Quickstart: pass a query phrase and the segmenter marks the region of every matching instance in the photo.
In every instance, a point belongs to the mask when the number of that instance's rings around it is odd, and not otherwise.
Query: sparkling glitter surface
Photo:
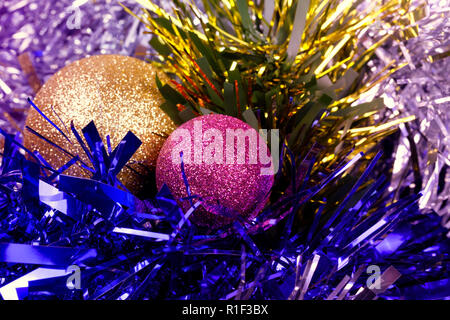
[[[40,89],[34,101],[43,113],[64,131],[75,142],[75,138],[69,128],[72,120],[78,132],[91,121],[94,121],[106,146],[106,135],[110,135],[111,143],[113,150],[128,131],[132,131],[143,143],[132,159],[136,162],[132,167],[144,174],[141,164],[150,168],[155,166],[158,153],[164,141],[164,136],[168,136],[175,128],[174,124],[159,107],[163,100],[155,84],[155,78],[156,72],[153,66],[137,59],[129,57],[114,55],[98,55],[77,61],[62,69],[49,79],[45,85]],[[73,154],[78,154],[87,162],[87,158],[80,146],[76,143],[71,144],[46,120],[35,109],[30,109],[26,125]],[[70,157],[52,147],[46,142],[28,131],[25,131],[24,145],[30,150],[37,150],[54,168],[59,168],[71,159]],[[125,170],[118,176],[124,185],[134,191],[141,190],[143,182],[130,170]],[[80,176],[89,173],[78,166],[73,166],[68,173]]]
[[[181,142],[177,133],[181,130],[188,129],[192,138],[191,153],[191,163],[185,163],[185,173],[192,196],[200,196],[203,200],[202,206],[207,210],[197,210],[191,219],[198,224],[215,228],[232,221],[237,213],[248,218],[261,211],[265,204],[265,200],[271,189],[274,179],[273,175],[261,175],[261,169],[269,165],[262,165],[260,157],[255,164],[250,164],[248,144],[245,150],[246,161],[242,164],[238,164],[236,160],[233,164],[226,163],[226,130],[253,130],[249,125],[238,119],[224,115],[210,114],[190,120],[178,128],[167,140],[162,148],[158,159],[156,173],[157,185],[159,189],[165,183],[177,199],[187,197],[186,187],[183,178],[180,164],[173,160],[172,150]],[[201,122],[203,134],[210,129],[218,129],[223,135],[223,164],[214,163],[210,164],[204,163],[205,150],[203,153],[203,163],[195,162],[195,122]],[[257,152],[269,153],[265,142],[258,145]],[[203,138],[201,143],[203,150],[212,143],[211,139]],[[186,211],[189,207],[189,201],[184,201],[180,204]],[[238,149],[237,140],[233,146],[236,154]],[[231,215],[225,219],[224,215]],[[215,155],[215,150],[210,154]]]

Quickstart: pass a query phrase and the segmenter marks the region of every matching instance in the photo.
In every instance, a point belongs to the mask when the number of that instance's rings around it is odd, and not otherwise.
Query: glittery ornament
[[[274,181],[272,161],[266,140],[254,129],[244,122],[236,118],[218,114],[211,114],[195,118],[185,123],[172,133],[165,143],[158,158],[156,172],[157,187],[160,189],[165,183],[185,211],[192,205],[188,200],[181,199],[188,197],[185,178],[189,187],[189,195],[193,196],[192,202],[202,201],[201,207],[191,216],[191,220],[199,225],[217,228],[236,220],[238,215],[248,219],[257,215],[264,206]],[[181,164],[184,166],[184,176]],[[179,154],[182,153],[182,162]]]
[[[70,129],[71,120],[78,132],[93,120],[106,146],[106,135],[110,136],[112,150],[121,141],[128,131],[132,131],[143,143],[131,160],[129,164],[137,173],[125,167],[118,176],[119,180],[133,192],[140,192],[146,182],[145,176],[155,167],[158,154],[166,137],[175,129],[175,125],[159,107],[163,101],[155,82],[156,69],[152,66],[135,58],[116,55],[99,55],[82,59],[63,68],[51,77],[39,91],[33,102],[46,116],[63,130],[73,143],[69,143],[60,133],[33,108],[29,112],[26,124],[34,130],[71,153],[79,155],[84,162],[88,163],[87,157],[79,145]],[[24,143],[27,148],[38,151],[55,169],[62,166],[71,158],[26,130],[24,137]],[[85,177],[89,176],[89,172],[75,164],[65,173]]]

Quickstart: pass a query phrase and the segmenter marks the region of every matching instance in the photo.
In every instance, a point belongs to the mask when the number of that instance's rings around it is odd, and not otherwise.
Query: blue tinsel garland
[[[87,145],[72,125],[72,130],[92,164],[82,164],[92,170],[92,180],[64,175],[66,169],[81,160],[76,156],[60,169],[51,168],[40,155],[24,149],[16,136],[9,135],[0,129],[5,138],[0,175],[0,295],[4,299],[306,299],[438,299],[450,297],[449,240],[437,214],[421,214],[416,203],[419,195],[409,195],[394,203],[389,202],[393,195],[386,191],[386,180],[382,175],[362,193],[358,191],[372,173],[380,155],[376,156],[361,176],[357,177],[339,205],[326,216],[321,215],[326,202],[318,208],[311,220],[300,227],[293,228],[293,209],[308,204],[325,186],[334,183],[341,173],[357,163],[359,156],[338,167],[318,185],[309,186],[307,173],[300,189],[268,207],[251,223],[237,221],[231,226],[212,233],[205,233],[189,222],[188,218],[201,203],[192,201],[193,207],[184,215],[166,186],[154,198],[141,200],[124,190],[116,178],[141,143],[130,131],[114,151],[105,147],[95,125],[92,121],[82,132]],[[81,281],[79,288],[67,285],[76,268],[80,269]],[[370,277],[378,270],[382,274],[377,278]]]

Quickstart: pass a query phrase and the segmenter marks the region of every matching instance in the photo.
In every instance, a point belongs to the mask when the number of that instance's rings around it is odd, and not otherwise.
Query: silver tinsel
[[[400,59],[408,63],[406,67],[395,73],[382,88],[385,101],[388,107],[406,116],[415,115],[417,119],[406,126],[402,125],[400,129],[400,140],[396,150],[391,191],[409,185],[413,189],[418,186],[423,195],[419,202],[420,209],[434,210],[443,217],[443,222],[449,227],[450,207],[447,203],[450,196],[450,87],[447,73],[450,69],[450,60],[448,56],[450,49],[450,1],[446,0],[428,2],[426,17],[418,22],[420,35],[407,41],[400,42],[388,50],[391,57]],[[420,179],[414,177],[413,165],[414,157],[418,160]],[[422,183],[416,187],[415,183]]]
[[[11,134],[23,126],[28,107],[27,98],[34,95],[33,90],[30,85],[29,78],[20,62],[19,56],[25,55],[25,62],[30,62],[36,71],[37,79],[42,85],[55,72],[66,65],[89,55],[104,54],[118,54],[141,57],[138,52],[148,52],[150,35],[144,33],[145,29],[139,20],[124,11],[118,1],[112,0],[63,0],[59,1],[45,0],[1,0],[0,6],[0,127]],[[120,2],[137,14],[140,13],[141,8],[134,0],[125,0]]]

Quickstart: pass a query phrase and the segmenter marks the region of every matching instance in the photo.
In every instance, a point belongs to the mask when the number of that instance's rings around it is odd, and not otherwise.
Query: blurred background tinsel
[[[447,73],[450,68],[450,2],[446,0],[413,1],[413,6],[421,7],[409,18],[418,22],[400,38],[390,39],[376,49],[365,70],[368,75],[377,75],[394,61],[405,66],[374,86],[359,100],[363,103],[382,96],[386,107],[377,117],[415,119],[398,123],[398,129],[380,142],[382,153],[367,161],[367,168],[361,165],[357,176],[347,177],[349,184],[356,183],[358,190],[350,189],[330,195],[345,200],[333,209],[324,209],[339,216],[333,229],[328,222],[317,219],[324,207],[308,206],[308,202],[316,193],[312,186],[304,187],[312,194],[299,201],[295,208],[305,211],[304,220],[294,222],[284,216],[273,218],[280,224],[261,234],[240,223],[214,234],[203,234],[190,225],[168,243],[121,233],[118,237],[108,235],[115,226],[115,221],[99,221],[88,212],[75,224],[55,213],[56,209],[40,204],[28,183],[18,181],[38,178],[33,168],[12,161],[19,152],[14,141],[20,141],[29,107],[28,98],[59,69],[88,55],[117,54],[152,60],[156,53],[149,42],[153,38],[144,24],[124,9],[117,1],[101,0],[5,0],[0,2],[0,127],[5,137],[0,183],[0,290],[3,299],[339,299],[446,299],[450,297],[449,249],[450,205],[450,142],[449,129],[450,87]],[[145,219],[151,221],[164,214],[172,227],[178,225],[178,208],[166,190],[161,190],[154,202],[136,200],[140,211],[147,209],[133,224],[142,226]],[[374,45],[372,35],[389,34],[391,25],[376,23],[368,27],[359,44],[367,49]],[[65,286],[68,265],[82,266],[82,289],[69,291]],[[370,290],[366,288],[367,268],[374,265],[381,269],[382,288]],[[324,187],[346,168],[347,161],[333,167],[328,177],[323,176]],[[142,5],[132,0],[126,0],[121,3],[137,16],[141,16]],[[170,13],[174,4],[170,1],[158,1]],[[374,185],[365,185],[367,176],[371,176]],[[170,227],[162,226],[160,230],[170,234]],[[71,27],[78,18],[81,28]],[[357,219],[351,216],[352,211],[357,212]],[[273,246],[274,237],[281,241]],[[339,228],[346,235],[336,234]],[[307,175],[302,178],[307,186]],[[288,237],[281,237],[289,230]]]

